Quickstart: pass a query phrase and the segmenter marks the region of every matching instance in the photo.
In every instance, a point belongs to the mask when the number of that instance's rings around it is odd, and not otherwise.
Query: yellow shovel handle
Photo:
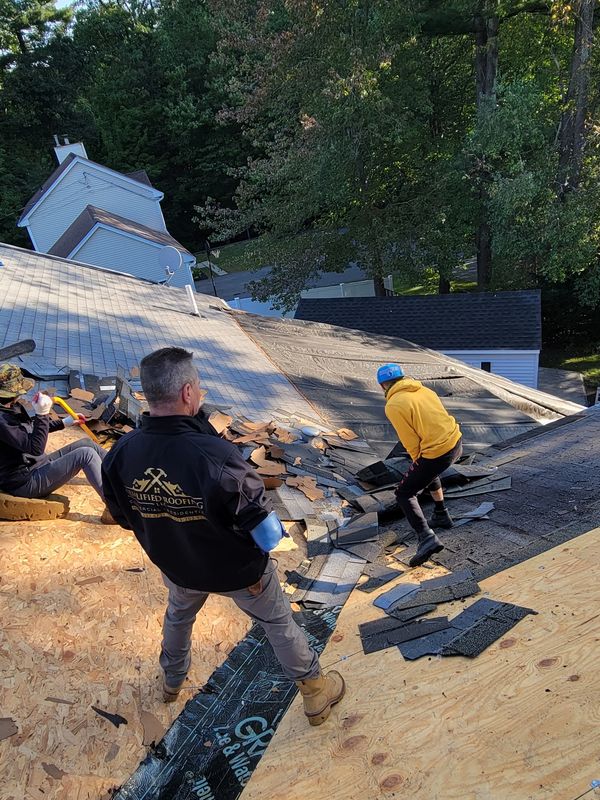
[[[73,419],[78,420],[80,416],[69,406],[65,400],[59,397],[54,397],[53,402],[61,406]],[[95,443],[100,444],[98,439],[88,426],[84,423],[80,423],[79,426]]]

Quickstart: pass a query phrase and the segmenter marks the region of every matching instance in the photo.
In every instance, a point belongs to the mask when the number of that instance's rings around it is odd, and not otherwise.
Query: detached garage
[[[532,388],[537,388],[539,354],[541,346],[541,299],[539,290],[463,293],[440,295],[342,298],[336,299],[301,299],[294,318],[330,324],[375,334],[405,339],[456,358],[470,365],[502,376]]]

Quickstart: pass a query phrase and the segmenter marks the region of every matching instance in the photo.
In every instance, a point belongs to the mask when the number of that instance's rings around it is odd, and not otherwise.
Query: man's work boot
[[[113,519],[112,515],[106,506],[100,518],[101,523],[107,525],[115,525],[119,524]]]
[[[163,694],[163,702],[168,703],[174,702],[177,698],[185,682],[185,678],[179,683],[175,685],[171,685],[167,684],[166,678],[163,674],[162,688]]]
[[[430,526],[434,529],[438,528],[449,529],[453,527],[453,521],[447,509],[435,510],[434,511],[429,521]]]
[[[332,706],[341,700],[345,692],[345,681],[337,671],[333,670],[326,675],[322,673],[316,678],[295,681],[303,698],[304,712],[311,726],[317,726],[325,722],[329,716]]]
[[[432,529],[426,529],[418,534],[418,546],[416,554],[409,560],[409,567],[416,567],[421,565],[427,561],[433,554],[439,552],[443,549],[443,545]]]

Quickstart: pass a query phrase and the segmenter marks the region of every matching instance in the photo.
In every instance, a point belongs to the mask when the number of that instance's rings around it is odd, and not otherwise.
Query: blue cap
[[[379,384],[389,381],[396,380],[404,377],[403,369],[398,364],[385,364],[378,369],[377,374],[377,380]]]

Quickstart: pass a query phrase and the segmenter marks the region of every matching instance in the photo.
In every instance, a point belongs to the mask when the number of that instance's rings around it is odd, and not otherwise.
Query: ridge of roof
[[[191,256],[191,252],[167,232],[159,231],[150,227],[108,211],[88,204],[81,213],[54,244],[48,252],[53,255],[57,255],[67,258],[76,246],[93,228],[97,224],[104,224],[124,233],[129,233],[159,244],[175,246],[179,250]]]

